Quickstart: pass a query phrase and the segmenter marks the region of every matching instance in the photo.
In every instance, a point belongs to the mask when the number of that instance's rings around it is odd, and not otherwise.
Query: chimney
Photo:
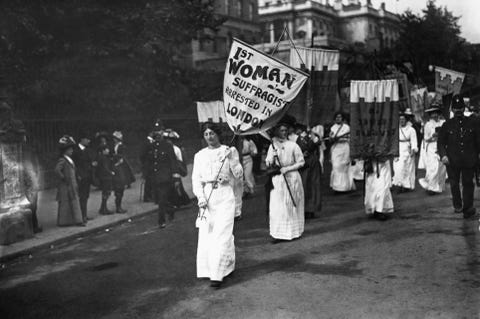
[[[386,7],[385,2],[381,2],[380,9],[384,11],[386,11]]]
[[[372,3],[371,0],[367,0],[367,7],[372,7]]]

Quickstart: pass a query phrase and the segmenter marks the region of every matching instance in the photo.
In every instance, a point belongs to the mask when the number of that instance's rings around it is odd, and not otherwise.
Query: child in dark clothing
[[[113,177],[115,174],[113,170],[113,165],[112,160],[110,156],[110,151],[107,145],[100,145],[98,151],[99,152],[98,159],[98,164],[96,172],[97,177],[100,182],[100,188],[102,192],[102,201],[100,209],[98,214],[107,215],[114,213],[107,208],[107,201],[111,193],[112,189]]]

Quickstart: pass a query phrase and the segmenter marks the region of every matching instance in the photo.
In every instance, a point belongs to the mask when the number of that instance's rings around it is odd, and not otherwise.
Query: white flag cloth
[[[290,65],[299,69],[303,63],[308,70],[311,70],[313,65],[314,70],[319,71],[327,70],[330,71],[339,71],[339,51],[335,50],[327,50],[315,48],[296,47],[296,51],[294,47],[290,49]]]
[[[207,102],[197,102],[197,106],[198,122],[201,123],[208,122],[212,122],[217,123],[226,122],[225,112],[224,110],[223,101],[211,101]]]
[[[358,103],[362,97],[366,103],[381,102],[385,102],[387,97],[391,102],[399,101],[398,84],[397,80],[384,80],[380,81],[351,81],[350,92],[350,103]]]
[[[273,127],[276,123],[286,112],[290,103],[297,95],[308,78],[308,74],[298,70],[255,49],[244,42],[234,39],[225,70],[223,92],[224,106],[227,122],[230,127],[236,134],[243,135],[259,133]]]
[[[435,66],[435,91],[442,95],[446,95],[451,93],[455,94],[459,94],[462,86],[465,75],[464,73],[459,72],[441,67]]]

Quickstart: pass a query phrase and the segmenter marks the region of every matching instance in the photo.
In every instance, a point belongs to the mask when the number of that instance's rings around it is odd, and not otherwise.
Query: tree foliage
[[[10,98],[17,104],[23,107],[62,116],[62,111],[67,114],[85,115],[85,107],[101,113],[105,110],[125,114],[135,111],[147,113],[178,109],[179,104],[188,103],[188,81],[183,64],[190,43],[203,28],[215,29],[223,22],[214,15],[213,0],[134,0],[11,0],[2,2],[0,13],[0,58],[2,70],[8,75],[5,81]]]
[[[412,62],[419,77],[429,77],[428,65],[436,65],[454,69],[461,71],[466,71],[474,62],[473,49],[464,39],[460,37],[461,29],[458,23],[460,17],[455,16],[445,7],[437,6],[434,0],[428,0],[426,6],[421,15],[415,14],[408,10],[400,17],[403,25],[403,30],[397,43],[397,57]]]

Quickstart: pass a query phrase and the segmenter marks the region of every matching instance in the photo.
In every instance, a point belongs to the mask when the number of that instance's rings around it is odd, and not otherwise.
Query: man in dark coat
[[[440,130],[437,142],[439,156],[446,166],[452,195],[452,199],[455,213],[462,213],[465,219],[474,218],[476,211],[473,206],[474,184],[473,180],[474,176],[475,168],[479,158],[480,146],[480,129],[474,119],[464,116],[465,105],[461,96],[455,95],[452,100],[452,109],[454,117],[446,121],[442,126]],[[462,181],[463,191],[463,199],[460,189],[460,177]]]
[[[83,131],[80,135],[80,140],[74,149],[72,157],[76,167],[76,171],[78,187],[79,198],[82,215],[84,222],[91,219],[87,214],[87,204],[90,192],[90,188],[92,181],[94,169],[97,165],[96,159],[96,155],[94,151],[90,149],[90,140],[87,135]]]
[[[159,228],[164,228],[166,224],[165,214],[168,214],[170,221],[172,221],[174,217],[174,212],[173,208],[169,202],[169,197],[173,188],[174,179],[174,175],[178,173],[176,158],[172,145],[166,142],[163,138],[163,127],[156,127],[153,133],[154,142],[146,146],[145,153],[141,155],[144,160],[144,169],[147,176],[151,177],[152,190],[155,201],[158,205],[159,212],[158,217]]]

